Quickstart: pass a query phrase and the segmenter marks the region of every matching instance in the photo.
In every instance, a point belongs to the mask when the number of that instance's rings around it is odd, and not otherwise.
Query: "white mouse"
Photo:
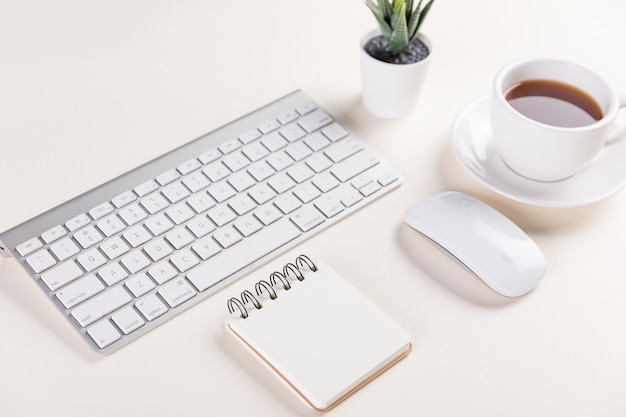
[[[536,287],[545,274],[546,268],[545,257],[537,245],[528,235],[509,219],[492,207],[475,198],[461,192],[444,192],[416,204],[407,210],[403,218],[407,224],[439,245],[456,258],[493,290],[502,295],[509,297],[521,296]]]

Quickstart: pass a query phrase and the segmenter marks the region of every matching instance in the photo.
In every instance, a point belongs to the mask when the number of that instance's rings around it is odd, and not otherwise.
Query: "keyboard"
[[[15,258],[72,325],[80,336],[98,353],[108,354],[134,340],[322,230],[327,228],[400,185],[402,176],[304,93],[295,91],[246,115],[0,234],[0,253]]]

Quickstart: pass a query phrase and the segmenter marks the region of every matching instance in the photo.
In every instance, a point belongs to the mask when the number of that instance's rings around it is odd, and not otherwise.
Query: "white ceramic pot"
[[[420,33],[417,37],[429,48],[429,55],[423,60],[413,64],[391,64],[375,59],[366,52],[363,47],[370,39],[381,34],[378,28],[367,33],[361,40],[362,95],[365,107],[372,113],[380,117],[393,119],[407,116],[414,110],[432,53],[432,45],[428,38]]]

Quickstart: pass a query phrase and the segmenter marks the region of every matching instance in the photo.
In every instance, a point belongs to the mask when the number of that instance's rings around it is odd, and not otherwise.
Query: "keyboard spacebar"
[[[210,259],[191,271],[186,276],[199,291],[204,291],[223,279],[237,272],[266,255],[294,239],[300,235],[300,231],[289,219],[285,218],[268,226]]]

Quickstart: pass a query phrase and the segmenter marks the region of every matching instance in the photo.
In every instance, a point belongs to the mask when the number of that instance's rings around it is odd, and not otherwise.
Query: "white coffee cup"
[[[505,66],[495,76],[490,102],[490,117],[496,148],[504,161],[513,171],[526,178],[541,181],[557,181],[565,179],[575,174],[587,166],[605,145],[623,136],[625,128],[617,129],[615,120],[621,107],[626,107],[626,96],[620,96],[600,77],[590,70],[570,62],[555,59],[533,58],[519,60]],[[601,118],[583,126],[573,127],[564,127],[544,121],[539,121],[516,110],[506,96],[512,87],[531,80],[548,80],[566,84],[584,92],[594,100],[602,111]]]

